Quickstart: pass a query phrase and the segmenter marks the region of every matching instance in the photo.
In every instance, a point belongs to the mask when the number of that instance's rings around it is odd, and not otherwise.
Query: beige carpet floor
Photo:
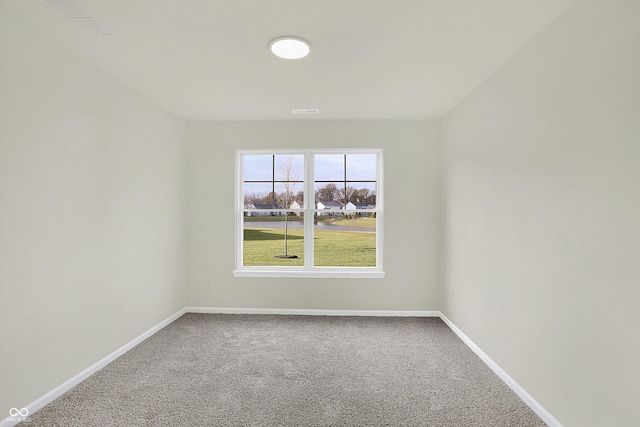
[[[545,426],[543,422],[438,318],[315,317],[309,316],[186,314],[30,417],[25,426],[296,426]]]

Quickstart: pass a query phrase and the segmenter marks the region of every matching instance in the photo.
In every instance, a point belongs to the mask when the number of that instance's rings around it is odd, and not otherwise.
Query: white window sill
[[[274,270],[234,270],[233,273],[234,277],[251,277],[274,278],[373,278],[380,279],[385,277],[385,271],[344,271],[340,270],[314,271],[296,271]]]

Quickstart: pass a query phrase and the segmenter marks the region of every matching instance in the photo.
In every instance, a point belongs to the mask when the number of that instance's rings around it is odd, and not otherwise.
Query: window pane
[[[347,154],[346,159],[347,181],[352,180],[366,180],[375,181],[377,178],[377,163],[375,154]]]
[[[275,183],[276,202],[284,208],[286,209],[290,208],[295,209],[299,209],[304,207],[304,198],[303,183]]]
[[[288,182],[299,181],[304,181],[304,156],[302,155],[284,154],[286,155],[275,155],[275,181],[286,181]]]
[[[243,181],[252,180],[271,181],[273,178],[273,159],[272,155],[244,155],[244,174]]]
[[[345,216],[328,216],[316,215],[314,223],[314,266],[331,267],[376,267],[376,222],[375,213],[371,212],[357,213],[353,212]]]
[[[243,217],[243,266],[302,266],[304,262],[304,239],[303,216],[291,215],[285,216],[283,212],[276,212],[276,216],[253,216],[257,212],[244,212],[253,215]]]
[[[314,156],[314,167],[315,181],[321,180],[322,181],[344,181],[345,177],[344,170],[344,155],[340,154],[320,154]]]

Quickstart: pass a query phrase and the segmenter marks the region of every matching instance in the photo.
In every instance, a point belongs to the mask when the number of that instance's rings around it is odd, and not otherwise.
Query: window
[[[282,277],[383,277],[382,260],[382,150],[353,150],[347,151],[325,150],[304,151],[300,150],[268,151],[245,150],[237,152],[236,219],[237,244],[235,276]]]

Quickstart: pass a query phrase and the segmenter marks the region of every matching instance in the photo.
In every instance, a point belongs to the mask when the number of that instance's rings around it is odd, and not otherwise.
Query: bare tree
[[[289,209],[291,205],[295,200],[296,196],[295,190],[297,185],[299,184],[301,172],[301,165],[292,155],[288,155],[285,160],[278,163],[278,173],[281,183],[285,190],[278,195],[278,201],[285,209]],[[284,258],[297,258],[296,255],[288,256],[288,220],[289,212],[285,212],[284,255],[278,256]]]
[[[375,190],[373,191],[370,192],[370,193],[364,201],[368,204],[371,205],[375,205],[376,203],[376,194]]]
[[[278,176],[280,181],[283,181],[279,184],[284,187],[284,191],[278,195],[278,200],[284,208],[289,208],[291,204],[295,201],[296,197],[295,188],[300,184],[301,166],[299,162],[292,155],[288,155],[285,160],[278,162]]]
[[[366,199],[368,198],[370,189],[366,188],[362,188],[355,191],[354,196],[356,199],[356,201],[360,201],[367,204]]]
[[[356,190],[354,187],[350,186],[346,186],[346,187],[340,189],[338,192],[339,201],[344,205],[346,206],[349,202],[354,201],[354,195],[356,194]]]
[[[277,197],[278,199],[278,194],[270,191],[267,195],[262,198],[259,203],[263,204],[270,205],[274,208],[276,207]]]
[[[260,193],[246,193],[244,197],[244,204],[251,204],[262,203],[265,197],[265,195]]]
[[[339,191],[335,184],[330,183],[317,190],[317,197],[318,201],[334,201],[338,200],[339,195]]]
[[[290,208],[291,204],[295,201],[295,197],[293,193],[290,192],[286,190],[276,195],[276,200],[279,205],[286,209]]]

